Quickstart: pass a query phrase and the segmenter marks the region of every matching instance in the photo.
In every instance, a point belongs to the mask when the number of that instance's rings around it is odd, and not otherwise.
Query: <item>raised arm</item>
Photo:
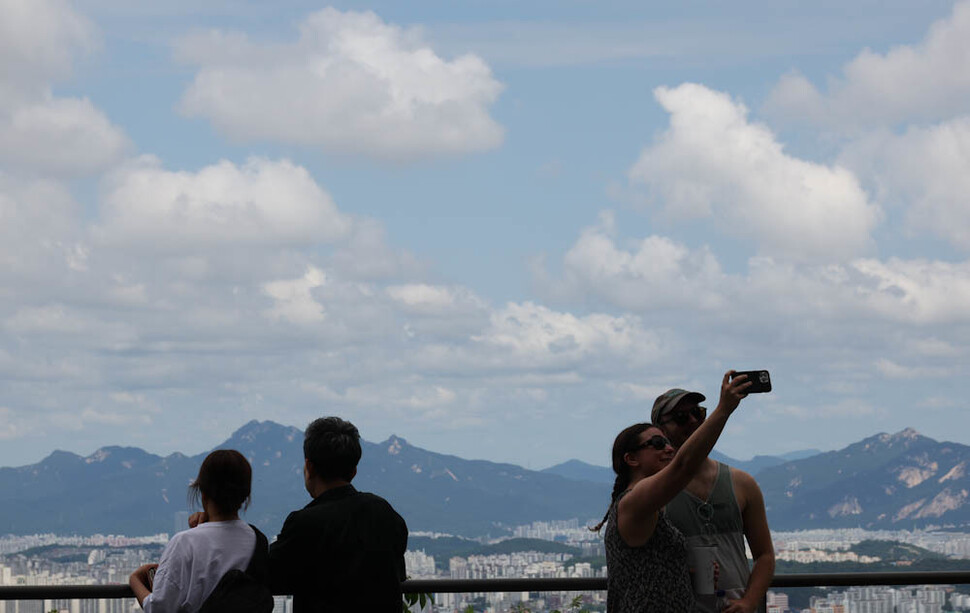
[[[635,546],[642,544],[652,535],[657,512],[680,492],[688,484],[713,448],[728,419],[745,395],[744,390],[751,385],[743,375],[731,380],[734,370],[726,372],[722,380],[719,403],[713,412],[684,443],[669,464],[658,472],[637,482],[628,494],[621,499],[618,511],[619,526],[621,534],[628,545]]]

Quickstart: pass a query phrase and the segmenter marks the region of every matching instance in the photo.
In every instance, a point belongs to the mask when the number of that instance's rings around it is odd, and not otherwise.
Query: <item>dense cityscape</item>
[[[116,535],[71,536],[39,535],[0,537],[0,585],[96,585],[126,583],[129,572],[141,564],[158,558],[169,534],[135,537]],[[602,537],[586,529],[586,523],[576,519],[564,521],[536,522],[513,529],[513,539],[532,539],[570,548],[574,553],[559,551],[517,551],[487,554],[453,555],[442,561],[421,547],[412,547],[405,556],[410,579],[463,579],[605,577],[606,573]],[[932,531],[868,531],[856,529],[773,532],[777,560],[803,564],[842,562],[864,564],[891,563],[905,570],[906,561],[886,560],[850,551],[850,547],[864,541],[883,541],[911,545],[953,559],[970,559],[970,534]],[[769,591],[767,613],[935,613],[970,610],[970,590],[950,586],[852,587],[840,590],[817,589],[804,607],[797,606],[785,591]],[[473,611],[491,613],[528,610],[535,613],[557,610],[568,611],[576,596],[587,611],[605,611],[605,592],[575,593],[520,593],[435,594],[434,603],[423,610],[436,613]],[[140,610],[133,599],[72,600],[0,601],[0,613],[129,613]],[[448,535],[414,532],[411,541],[430,544]],[[290,613],[292,606],[290,597],[277,596],[276,612]],[[185,520],[182,513],[175,520]]]

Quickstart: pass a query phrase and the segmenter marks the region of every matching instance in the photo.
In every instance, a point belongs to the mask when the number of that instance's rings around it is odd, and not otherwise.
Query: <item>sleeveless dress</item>
[[[695,605],[689,574],[686,540],[667,519],[665,510],[660,510],[656,528],[648,541],[641,547],[629,547],[619,534],[617,515],[619,501],[628,492],[623,492],[609,508],[605,540],[608,574],[607,613],[641,613],[652,612],[675,613],[690,613]]]
[[[669,520],[685,537],[689,548],[701,546],[713,546],[717,548],[716,557],[719,567],[718,587],[725,590],[732,599],[743,596],[750,574],[750,564],[746,556],[742,518],[732,483],[730,466],[719,462],[714,486],[707,500],[702,500],[685,489],[678,494],[666,507]],[[719,610],[715,595],[695,594],[697,611],[705,613],[715,613]]]

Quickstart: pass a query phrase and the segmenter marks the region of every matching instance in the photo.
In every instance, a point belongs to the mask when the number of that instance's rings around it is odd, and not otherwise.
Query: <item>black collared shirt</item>
[[[407,526],[402,517],[382,498],[373,494],[358,492],[351,484],[324,492],[302,509],[288,516],[276,541],[269,548],[273,592],[294,594],[294,613],[341,613],[347,611],[366,611],[376,613],[400,613],[402,606],[401,582],[406,578],[404,556],[407,545]]]

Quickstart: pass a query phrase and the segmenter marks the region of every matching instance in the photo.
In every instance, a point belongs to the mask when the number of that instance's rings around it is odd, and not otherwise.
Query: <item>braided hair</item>
[[[623,492],[630,486],[630,466],[626,463],[624,456],[635,449],[639,442],[640,434],[650,428],[657,427],[650,423],[637,423],[622,430],[615,439],[612,450],[612,468],[616,475],[611,496],[611,502],[602,520],[597,524],[589,528],[590,531],[599,532],[608,519],[609,510]]]

